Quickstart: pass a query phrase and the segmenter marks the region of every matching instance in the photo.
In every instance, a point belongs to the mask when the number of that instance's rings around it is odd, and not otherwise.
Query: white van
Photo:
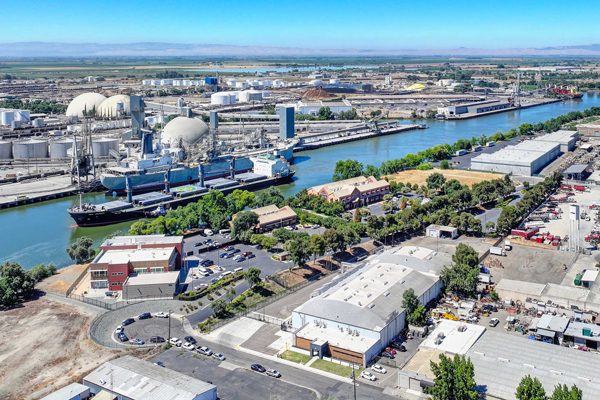
[[[228,277],[227,276],[232,274],[232,272],[230,271],[226,271],[221,275],[221,279],[222,278]]]
[[[242,267],[238,267],[234,269],[233,272],[238,272],[243,271],[243,268]]]
[[[214,234],[214,232],[210,229],[205,229],[204,232],[205,235],[208,236],[213,236]]]

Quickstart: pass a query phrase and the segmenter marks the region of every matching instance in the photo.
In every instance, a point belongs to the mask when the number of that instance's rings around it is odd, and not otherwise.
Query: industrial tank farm
[[[50,142],[49,149],[50,158],[53,160],[57,160],[71,158],[72,154],[71,150],[73,146],[73,138],[61,138]],[[81,147],[81,140],[79,137],[77,140],[77,148],[80,149]]]
[[[80,95],[76,97],[72,100],[67,108],[66,113],[67,117],[83,117],[85,113],[95,112],[106,99],[106,97],[98,93],[89,92]]]
[[[110,150],[118,151],[119,147],[119,139],[115,138],[110,138],[102,137],[100,138],[94,138],[92,141],[92,148],[94,157],[110,157]]]
[[[0,140],[0,160],[7,160],[12,158],[12,143],[13,142],[9,141]]]
[[[209,130],[207,125],[202,120],[195,118],[191,118],[180,116],[170,121],[165,127],[163,132],[161,138],[164,143],[170,143],[173,145],[178,145],[180,141],[186,146],[190,146],[195,144],[203,138],[208,136]]]
[[[45,139],[27,139],[13,142],[13,155],[14,159],[18,160],[23,159],[40,159],[48,157],[48,141]]]
[[[96,110],[96,116],[102,118],[115,118],[127,115],[130,113],[130,97],[126,95],[115,95],[108,98],[101,103]]]

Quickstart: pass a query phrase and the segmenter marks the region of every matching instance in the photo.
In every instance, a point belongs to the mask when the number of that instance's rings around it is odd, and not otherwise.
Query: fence
[[[91,298],[75,294],[71,294],[71,295],[67,297],[80,301],[84,303],[93,305],[111,311],[117,310],[125,307],[129,305],[151,300],[158,300],[173,299],[173,297],[164,297],[160,298],[147,296],[134,299],[117,301],[113,302],[109,302],[98,299]]]

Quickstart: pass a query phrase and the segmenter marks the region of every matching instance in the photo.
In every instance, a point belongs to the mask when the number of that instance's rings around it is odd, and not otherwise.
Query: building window
[[[94,270],[96,271],[92,271],[92,277],[95,278],[105,278],[107,275],[107,271],[105,270]]]
[[[134,269],[135,273],[140,274],[142,274],[147,273],[147,269],[145,268],[136,268]]]
[[[164,272],[164,268],[160,267],[154,267],[152,268],[151,269],[152,273],[159,273]]]
[[[113,272],[112,271],[111,276],[123,276],[124,274],[124,272]]]

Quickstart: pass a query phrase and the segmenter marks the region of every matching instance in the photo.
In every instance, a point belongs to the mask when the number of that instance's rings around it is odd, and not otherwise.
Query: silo
[[[100,137],[92,140],[92,148],[94,157],[109,157],[111,149],[118,151],[119,145],[119,139],[113,138]]]
[[[73,137],[63,138],[51,141],[49,146],[50,158],[54,160],[59,159],[63,159],[70,158],[73,154],[69,151],[73,146]],[[81,141],[78,139],[77,144],[78,148],[81,148]]]
[[[7,160],[12,158],[12,142],[10,141],[0,141],[0,159],[3,160]]]
[[[2,125],[11,126],[11,125],[14,120],[14,115],[15,117],[14,111],[2,111],[0,114],[0,124]]]
[[[227,92],[219,92],[211,95],[211,104],[216,105],[225,105],[232,104],[231,98],[231,94]]]
[[[40,128],[44,126],[44,120],[41,118],[37,118],[32,121],[32,127],[36,128]]]
[[[13,157],[16,159],[33,159],[48,158],[48,144],[47,140],[43,139],[36,139],[32,138],[34,139],[29,139],[18,141],[13,142]]]
[[[26,110],[18,110],[14,112],[15,116],[15,120],[18,121],[23,122],[25,123],[30,122],[30,111]]]

